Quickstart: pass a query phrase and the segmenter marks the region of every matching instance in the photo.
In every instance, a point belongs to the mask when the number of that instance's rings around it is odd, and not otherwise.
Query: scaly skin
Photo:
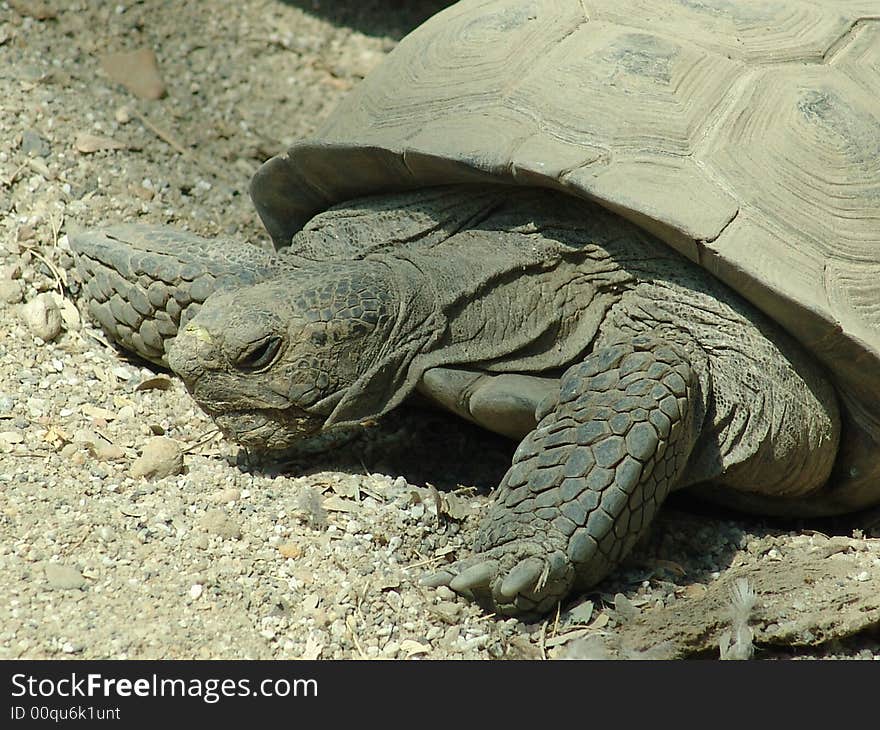
[[[562,375],[558,396],[541,405],[537,427],[521,442],[476,538],[477,556],[437,573],[429,582],[448,585],[457,591],[472,594],[481,604],[500,613],[535,617],[551,611],[573,588],[593,586],[610,573],[645,532],[666,496],[682,477],[705,411],[699,382],[685,353],[679,348],[647,335],[600,349]]]
[[[614,569],[644,533],[669,491],[708,482],[745,497],[768,495],[796,506],[820,492],[834,464],[840,429],[835,392],[818,366],[780,329],[708,275],[640,230],[598,207],[548,192],[485,187],[440,189],[367,199],[316,217],[282,256],[263,254],[229,245],[236,262],[214,254],[206,242],[154,231],[141,242],[136,233],[126,233],[127,248],[95,235],[74,238],[93,311],[112,338],[156,361],[166,360],[226,434],[253,449],[286,447],[317,431],[379,417],[415,391],[488,428],[523,440],[478,532],[475,555],[439,569],[426,583],[447,585],[497,613],[533,617],[548,612],[572,590],[590,587]],[[143,335],[144,323],[155,320],[178,333],[158,343]],[[193,317],[180,303],[188,298],[202,309]],[[172,298],[180,312],[167,312]]]
[[[179,328],[192,318],[209,295],[226,289],[255,283],[291,269],[284,258],[262,252],[254,247],[230,241],[213,241],[161,226],[120,226],[103,230],[83,232],[73,236],[77,269],[85,285],[84,293],[90,314],[118,345],[154,363],[167,366],[165,347],[176,335]]]

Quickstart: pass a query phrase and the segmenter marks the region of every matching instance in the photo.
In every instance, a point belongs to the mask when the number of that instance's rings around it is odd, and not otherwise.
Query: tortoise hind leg
[[[548,612],[574,588],[590,587],[611,572],[648,528],[661,503],[680,479],[698,435],[706,408],[697,375],[682,349],[646,334],[598,349],[563,374],[557,397],[547,398],[537,412],[538,425],[522,442],[477,535],[476,556],[452,565],[428,579],[429,584],[446,584],[501,614],[530,616]]]

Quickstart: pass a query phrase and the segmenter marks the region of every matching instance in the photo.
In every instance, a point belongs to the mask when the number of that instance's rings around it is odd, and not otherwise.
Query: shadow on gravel
[[[385,36],[398,40],[430,17],[451,4],[451,0],[280,0],[285,4],[299,8],[306,12],[323,18],[338,26],[347,26],[368,35],[378,37]]]
[[[412,406],[400,406],[348,442],[318,453],[293,455],[277,460],[260,456],[250,457],[241,451],[242,466],[270,474],[304,474],[325,471],[340,471],[354,474],[377,473],[404,477],[410,485],[424,486],[430,483],[441,491],[454,490],[462,486],[475,488],[478,493],[487,494],[497,486],[509,466],[516,443],[486,431],[456,417],[434,410]]]

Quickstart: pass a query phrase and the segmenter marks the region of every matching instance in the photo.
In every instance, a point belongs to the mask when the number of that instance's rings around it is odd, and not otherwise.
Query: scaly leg
[[[574,588],[592,586],[609,573],[647,530],[661,503],[681,476],[699,434],[705,407],[697,376],[682,348],[646,334],[601,348],[563,374],[557,398],[548,398],[537,411],[538,425],[521,443],[476,538],[476,555],[452,565],[425,580],[431,585],[445,584],[502,614],[533,616],[548,612]]]

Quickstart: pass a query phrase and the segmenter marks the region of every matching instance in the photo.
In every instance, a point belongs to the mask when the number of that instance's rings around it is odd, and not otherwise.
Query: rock
[[[125,456],[124,450],[115,444],[100,440],[94,443],[94,453],[96,458],[102,461],[109,461],[121,459]]]
[[[101,59],[102,68],[112,80],[123,85],[126,89],[139,98],[155,100],[163,97],[166,93],[166,87],[160,76],[157,59],[153,50],[148,48],[142,48],[132,52],[123,52],[104,55]]]
[[[0,266],[0,280],[13,279],[21,279],[21,269],[20,264],[15,263]]]
[[[450,589],[446,586],[439,586],[434,590],[434,594],[442,600],[452,601],[456,599],[456,594]]]
[[[634,605],[630,599],[622,593],[617,593],[614,598],[614,607],[618,619],[622,621],[626,621],[635,617],[640,613],[640,609]]]
[[[59,309],[64,326],[69,331],[77,331],[81,329],[81,321],[79,313],[72,301],[60,295],[56,292],[51,292],[50,295],[52,297]]]
[[[26,129],[22,134],[21,151],[25,154],[40,157],[47,157],[51,152],[48,142],[33,129]]]
[[[278,550],[282,557],[287,558],[298,558],[302,556],[303,552],[302,548],[298,544],[291,542],[290,542],[279,545]]]
[[[67,443],[60,449],[59,453],[62,458],[69,459],[79,452],[79,448],[77,444],[73,443]]]
[[[50,563],[45,566],[45,574],[49,587],[54,590],[76,590],[84,588],[87,584],[86,580],[76,568],[56,563]]]
[[[157,479],[181,473],[184,467],[183,454],[178,443],[173,439],[163,436],[156,436],[148,440],[141,454],[132,464],[130,471],[131,475],[136,478]]]
[[[127,145],[123,143],[108,137],[93,135],[86,133],[79,133],[76,138],[74,144],[77,151],[83,154],[89,154],[100,151],[117,150],[126,149]]]
[[[207,496],[207,501],[217,504],[225,504],[239,500],[242,492],[236,488],[226,488],[213,492]]]
[[[73,444],[79,444],[94,445],[103,439],[93,430],[87,429],[78,429],[74,432],[73,439]]]
[[[576,624],[583,624],[585,625],[589,623],[594,613],[594,605],[593,601],[588,600],[582,602],[573,608],[568,613],[568,618],[571,623]]]
[[[53,298],[46,294],[41,294],[22,306],[20,312],[22,318],[28,327],[34,334],[45,342],[53,341],[60,333],[62,329],[62,319],[60,311]]]
[[[208,532],[219,536],[225,539],[239,539],[241,536],[240,526],[221,509],[212,509],[208,510],[200,522],[203,529]]]

